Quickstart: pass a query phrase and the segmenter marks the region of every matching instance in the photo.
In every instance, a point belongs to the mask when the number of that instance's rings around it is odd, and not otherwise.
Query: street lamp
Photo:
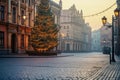
[[[119,15],[119,11],[120,11],[117,7],[114,11],[115,16],[118,17]]]
[[[112,60],[113,63],[114,61],[115,63],[114,50],[114,26],[113,21],[114,23],[114,17],[112,15],[112,25],[106,25],[107,21],[107,18],[104,16],[102,19],[102,21],[103,25],[108,27],[111,28],[112,28],[112,59],[110,54],[110,64]]]
[[[23,17],[24,21],[26,18],[25,14]]]
[[[26,26],[25,19],[26,21],[26,16],[25,15],[23,16],[24,22],[25,27]]]
[[[107,22],[107,18],[104,16],[103,15],[102,22],[104,26],[105,26],[105,25]]]
[[[120,9],[116,8],[114,11],[115,16],[117,20],[117,38],[116,51],[117,56],[118,55],[120,51],[119,52],[120,46],[119,48],[120,44],[120,31],[119,33],[120,29],[119,25],[120,27],[119,21],[120,23],[119,19],[119,15]]]

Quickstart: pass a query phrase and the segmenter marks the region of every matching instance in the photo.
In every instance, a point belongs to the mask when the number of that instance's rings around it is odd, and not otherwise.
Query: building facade
[[[21,53],[25,53],[26,50],[30,47],[29,42],[30,35],[31,31],[31,27],[35,26],[34,25],[34,17],[35,13],[34,9],[35,5],[34,7],[35,0],[0,0],[0,54],[12,54]]]
[[[76,8],[74,4],[71,8],[64,10],[61,11],[61,15],[60,22],[61,27],[60,34],[61,34],[60,36],[61,46],[61,50],[64,52],[75,52],[88,51],[87,48],[88,50],[87,46],[89,43],[89,38],[90,40],[88,33],[91,33],[91,29],[88,24],[86,24],[83,18],[83,14],[82,9],[80,13]]]

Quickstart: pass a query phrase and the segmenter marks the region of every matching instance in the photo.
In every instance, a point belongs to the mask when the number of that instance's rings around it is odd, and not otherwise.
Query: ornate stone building
[[[35,0],[0,0],[0,54],[10,54],[21,53],[25,53],[26,50],[30,47],[29,42],[30,35],[31,31],[31,27],[35,26],[34,25],[34,17],[35,13],[34,8]]]
[[[90,51],[87,49],[90,49],[91,41],[91,29],[89,25],[85,23],[84,19],[83,18],[83,14],[82,9],[80,13],[76,8],[74,4],[72,7],[66,10],[62,10],[61,13],[61,17],[60,21],[62,22],[60,22],[61,28],[60,32],[61,34],[61,46],[62,44],[61,49],[62,50],[65,52],[75,52]]]

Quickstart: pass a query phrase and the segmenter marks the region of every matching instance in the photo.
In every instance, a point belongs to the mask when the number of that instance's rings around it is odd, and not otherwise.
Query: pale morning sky
[[[82,8],[83,12],[84,17],[85,16],[97,13],[102,11],[114,4],[116,1],[117,0],[62,0],[63,4],[63,9],[67,9],[70,8],[74,3],[76,6],[77,10],[81,10]],[[114,15],[114,10],[116,7],[116,5],[107,11],[101,14],[96,16],[86,17],[85,18],[85,22],[88,22],[90,25],[93,31],[94,30],[99,29],[102,25],[101,18],[104,16],[106,16],[108,20],[108,22],[112,23],[111,22],[111,18],[113,18],[110,16]],[[60,1],[58,0],[52,0],[58,3]]]

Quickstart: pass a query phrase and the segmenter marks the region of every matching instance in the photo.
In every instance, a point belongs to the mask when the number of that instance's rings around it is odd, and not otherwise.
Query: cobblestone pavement
[[[88,80],[90,77],[94,75],[104,67],[108,66],[109,64],[109,57],[108,55],[104,55],[99,53],[80,53],[82,54],[78,53],[80,54],[74,54],[74,56],[51,58],[0,58],[0,80]]]
[[[105,68],[104,68],[100,70],[94,75],[92,77],[90,80],[120,80],[120,62],[115,62],[117,63],[113,63]]]

